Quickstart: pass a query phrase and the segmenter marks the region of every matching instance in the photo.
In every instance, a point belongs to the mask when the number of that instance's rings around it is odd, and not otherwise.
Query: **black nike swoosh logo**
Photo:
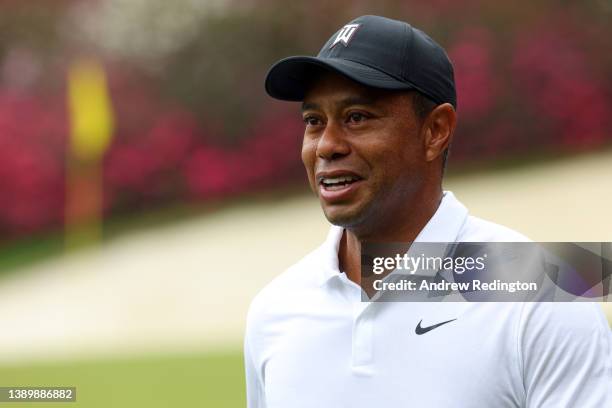
[[[421,327],[422,319],[419,322],[415,329],[415,333],[418,335],[421,335],[426,333],[443,325],[451,322],[457,320],[456,318],[450,320],[439,323],[431,326],[425,327]]]

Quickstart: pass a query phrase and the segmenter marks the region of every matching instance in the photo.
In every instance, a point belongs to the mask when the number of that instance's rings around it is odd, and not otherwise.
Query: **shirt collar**
[[[418,235],[415,242],[455,242],[463,225],[468,217],[468,210],[461,202],[457,200],[453,193],[449,191],[444,191],[442,199],[435,213]],[[318,283],[321,285],[325,284],[329,279],[340,276],[338,257],[339,244],[343,234],[344,228],[337,226],[332,226],[324,243],[319,249],[320,253],[318,259],[322,260],[318,273]]]

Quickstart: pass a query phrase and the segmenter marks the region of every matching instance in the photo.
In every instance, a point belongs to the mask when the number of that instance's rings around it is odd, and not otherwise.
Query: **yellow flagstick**
[[[70,134],[67,161],[66,232],[66,244],[68,248],[100,241],[102,228],[102,203],[103,199],[102,182],[102,159],[111,142],[114,128],[114,121],[111,101],[109,96],[106,75],[101,64],[92,59],[81,59],[73,63],[68,72],[68,104],[70,119]]]

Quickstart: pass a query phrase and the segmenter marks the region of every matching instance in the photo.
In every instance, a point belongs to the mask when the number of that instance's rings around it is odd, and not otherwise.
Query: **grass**
[[[45,235],[43,234],[28,237],[13,241],[0,246],[0,274],[7,272],[22,266],[44,260],[61,253],[64,247],[62,235],[59,233],[49,233]]]
[[[10,406],[40,408],[46,406],[76,408],[80,407],[97,408],[145,407],[149,408],[168,407],[206,407],[225,408],[245,406],[244,382],[242,355],[239,351],[234,353],[182,356],[119,358],[91,361],[52,363],[11,366],[0,366],[0,386],[75,386],[77,390],[77,403],[0,403],[1,408]]]

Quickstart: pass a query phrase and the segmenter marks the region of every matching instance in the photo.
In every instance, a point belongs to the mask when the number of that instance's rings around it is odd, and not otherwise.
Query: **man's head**
[[[448,146],[455,124],[455,113],[451,104],[440,104],[427,113],[419,111],[420,96],[414,91],[392,91],[366,87],[335,73],[328,72],[321,75],[307,91],[302,106],[305,128],[302,151],[302,157],[311,187],[318,196],[326,216],[331,223],[349,228],[371,230],[382,220],[384,214],[397,214],[406,204],[433,185],[440,185],[444,152]]]
[[[363,16],[346,25],[330,38],[316,57],[292,57],[282,60],[272,67],[266,79],[266,89],[271,96],[285,100],[302,101],[305,130],[302,155],[311,186],[319,197],[325,213],[330,222],[355,230],[372,231],[376,223],[391,222],[391,217],[422,198],[426,199],[440,189],[444,160],[456,123],[456,99],[452,66],[444,50],[425,34],[403,22],[375,16]]]

